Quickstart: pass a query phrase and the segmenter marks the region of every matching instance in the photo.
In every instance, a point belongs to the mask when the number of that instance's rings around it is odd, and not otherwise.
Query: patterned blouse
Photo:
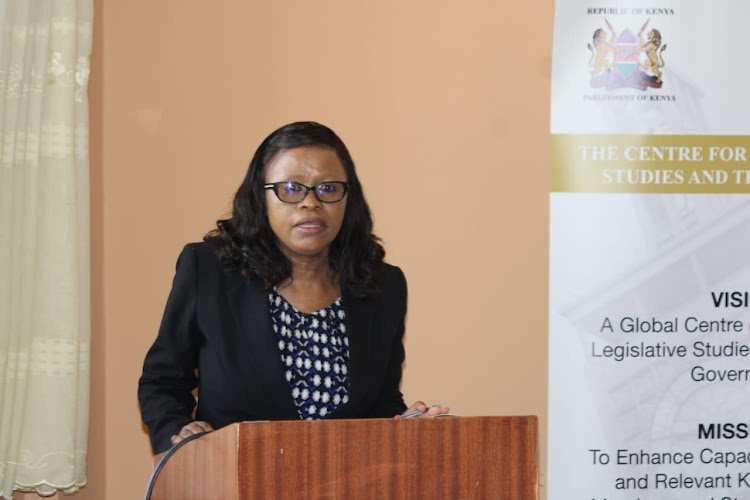
[[[277,338],[282,362],[286,368],[286,378],[301,419],[309,420],[323,418],[348,401],[350,384],[349,373],[349,344],[344,321],[345,314],[340,297],[328,307],[312,313],[304,313],[297,310],[274,288],[269,295],[269,302],[274,331]]]

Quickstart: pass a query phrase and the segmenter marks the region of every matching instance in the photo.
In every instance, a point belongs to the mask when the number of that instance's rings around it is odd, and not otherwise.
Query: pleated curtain
[[[31,491],[47,495],[59,490],[70,493],[85,484],[89,391],[90,294],[89,265],[89,206],[88,85],[92,34],[93,6],[92,0],[0,0],[0,496],[10,500],[14,490]]]

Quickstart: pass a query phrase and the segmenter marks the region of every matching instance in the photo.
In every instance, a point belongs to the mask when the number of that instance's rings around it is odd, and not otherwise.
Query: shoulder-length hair
[[[292,265],[277,245],[277,239],[270,226],[267,215],[266,195],[264,173],[265,166],[281,151],[306,146],[326,147],[335,152],[344,167],[346,178],[350,184],[342,228],[329,247],[329,266],[338,276],[341,283],[351,293],[362,298],[376,296],[380,291],[377,278],[385,253],[379,238],[372,233],[372,217],[350,154],[343,142],[329,127],[313,122],[297,122],[280,127],[265,139],[254,154],[245,177],[234,198],[231,218],[217,220],[217,228],[209,232],[204,238],[213,242],[225,270],[239,272],[248,279],[261,278],[268,289],[291,277]]]

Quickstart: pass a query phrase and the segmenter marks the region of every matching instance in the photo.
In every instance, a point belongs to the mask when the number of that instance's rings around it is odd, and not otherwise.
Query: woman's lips
[[[316,233],[324,230],[327,226],[323,220],[315,218],[309,218],[301,220],[294,227],[299,230],[308,233]]]

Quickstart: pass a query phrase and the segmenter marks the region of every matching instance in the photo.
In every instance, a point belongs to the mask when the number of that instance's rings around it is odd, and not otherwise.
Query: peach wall
[[[175,260],[184,242],[199,240],[225,212],[255,147],[275,127],[294,120],[316,120],[333,127],[350,147],[376,218],[376,232],[384,238],[389,261],[404,268],[410,289],[403,390],[407,398],[447,404],[462,415],[537,414],[546,437],[547,351],[548,137],[549,77],[553,11],[552,1],[509,2],[381,1],[265,2],[176,0],[112,2],[97,0],[97,37],[92,80],[92,222],[94,293],[94,369],[89,487],[77,496],[121,500],[141,496],[151,468],[149,442],[140,424],[136,394],[143,356],[154,338],[172,278]]]

